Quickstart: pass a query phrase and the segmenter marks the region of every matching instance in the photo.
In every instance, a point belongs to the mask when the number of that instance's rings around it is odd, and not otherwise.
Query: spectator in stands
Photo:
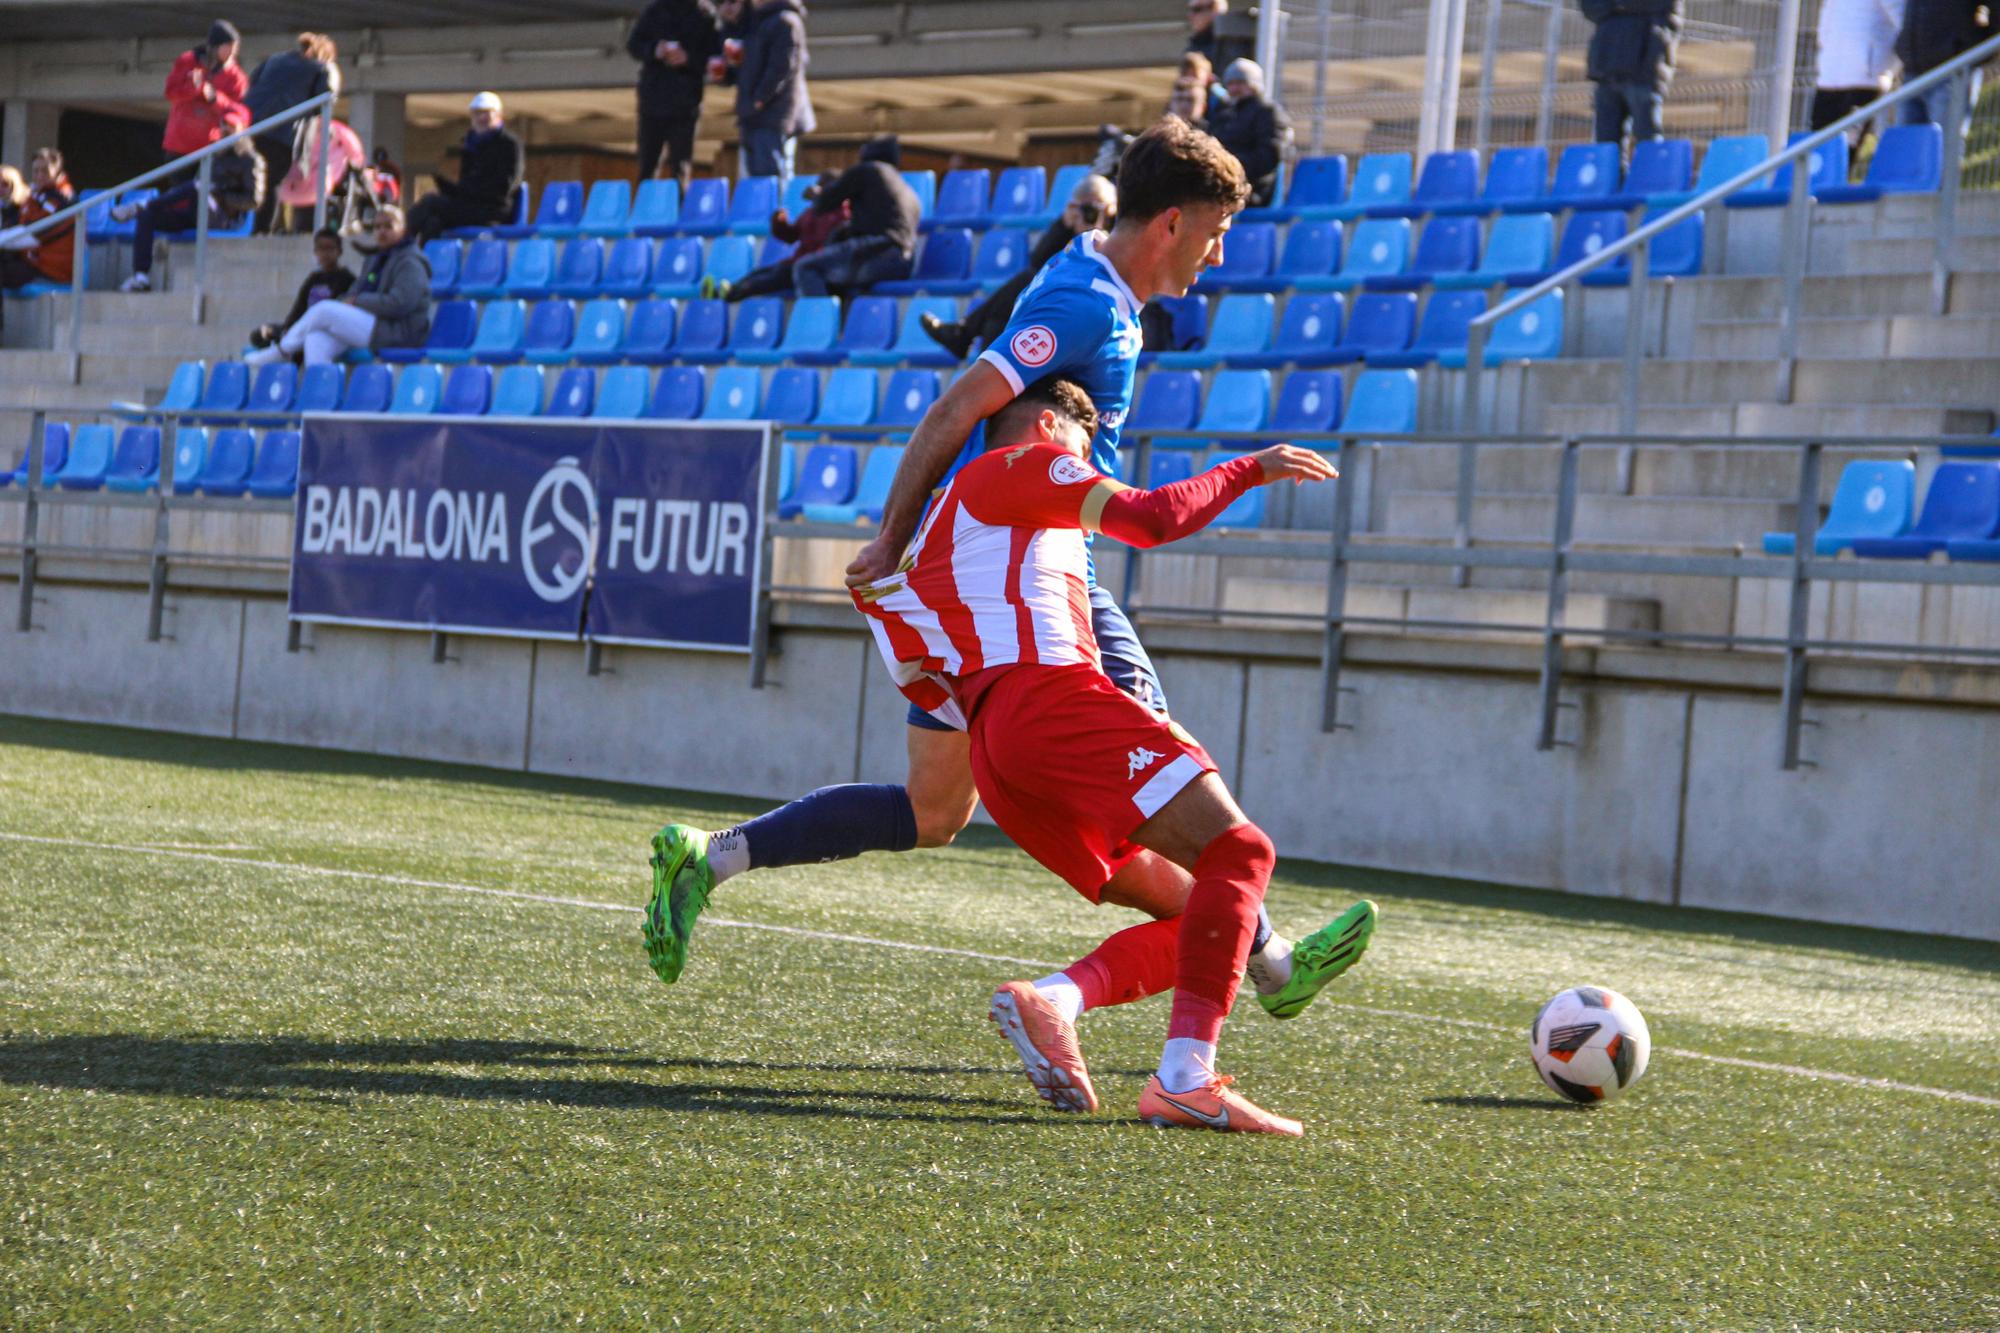
[[[1193,124],[1203,121],[1224,102],[1224,95],[1215,80],[1213,69],[1206,57],[1194,50],[1183,54],[1179,72],[1167,106],[1168,113],[1177,115]]]
[[[1186,51],[1203,55],[1212,69],[1224,67],[1235,60],[1253,58],[1255,54],[1255,34],[1254,19],[1229,17],[1229,0],[1189,0],[1187,8],[1189,35]]]
[[[1210,114],[1205,129],[1239,161],[1251,186],[1250,207],[1268,207],[1276,190],[1278,168],[1292,145],[1293,128],[1287,114],[1265,97],[1263,71],[1253,60],[1237,59],[1225,69],[1223,82],[1228,102]]]
[[[1595,140],[1621,144],[1629,121],[1632,142],[1663,138],[1662,117],[1664,100],[1674,73],[1676,51],[1683,25],[1683,0],[1581,0],[1582,13],[1595,25],[1587,56],[1587,75],[1595,84]]]
[[[727,76],[736,86],[736,113],[741,143],[741,168],[744,175],[791,177],[797,137],[814,131],[816,124],[806,79],[808,57],[802,0],[752,0],[741,21],[740,65],[733,64]],[[738,40],[725,32],[725,58],[731,55],[727,42]]]
[[[820,206],[821,196],[838,178],[829,171],[804,192],[809,205],[794,223],[783,207],[773,212],[770,223],[770,235],[795,247],[791,255],[774,263],[757,268],[735,282],[704,276],[701,288],[703,296],[733,302],[755,296],[789,294],[794,290],[794,263],[819,251],[851,217],[851,208],[846,204],[830,208]]]
[[[251,77],[245,101],[253,123],[261,122],[328,91],[338,94],[341,84],[337,63],[337,47],[330,37],[314,32],[300,32],[294,49],[279,52],[260,63]],[[295,120],[256,136],[257,150],[266,161],[269,178],[274,185],[284,179],[294,160],[296,138],[302,123]],[[255,233],[270,233],[278,205],[278,191],[272,188],[258,209]]]
[[[708,61],[722,49],[714,13],[705,0],[653,0],[635,22],[628,37],[627,50],[640,64],[638,84],[638,179],[657,177],[679,180],[684,190],[691,175],[694,144],[699,125]]]
[[[423,197],[410,210],[407,227],[421,242],[436,239],[449,228],[483,226],[507,222],[513,217],[524,172],[524,151],[520,140],[504,127],[502,100],[489,90],[474,97],[469,105],[470,128],[463,141],[460,174],[456,182],[440,174],[436,178],[437,191]]]
[[[821,192],[817,205],[827,209],[849,208],[852,217],[821,250],[793,264],[793,282],[801,296],[825,296],[837,289],[842,297],[865,293],[874,283],[906,278],[911,269],[921,205],[916,195],[897,169],[901,146],[893,136],[874,140],[862,148],[861,159]]]
[[[122,221],[138,218],[132,244],[132,273],[119,289],[125,292],[149,292],[156,233],[186,231],[195,228],[200,187],[198,179],[172,187],[145,204],[122,203],[112,210],[112,218]],[[259,208],[268,191],[265,165],[251,138],[240,138],[212,158],[208,218],[210,229],[233,227]]]
[[[329,226],[314,234],[313,250],[316,266],[302,281],[293,306],[281,322],[261,325],[251,333],[250,343],[258,349],[270,346],[303,317],[307,310],[323,301],[344,296],[355,283],[355,274],[340,262],[343,248],[340,233]]]
[[[1904,0],[1823,0],[1818,19],[1816,89],[1811,108],[1811,128],[1821,130],[1879,97],[1887,87],[1896,65],[1895,42],[1903,20]],[[1850,145],[1857,145],[1863,134],[1850,133]]]
[[[385,206],[377,211],[374,224],[376,248],[353,287],[344,296],[312,304],[275,344],[245,354],[244,363],[256,366],[303,354],[307,365],[333,363],[352,348],[422,347],[428,336],[431,322],[430,265],[399,207]]]
[[[232,24],[219,20],[212,25],[206,42],[181,54],[167,79],[164,92],[171,106],[163,141],[167,161],[197,150],[251,123],[251,113],[243,101],[248,91],[248,80],[235,60],[241,40]]]
[[[1039,236],[1022,269],[967,312],[961,321],[947,322],[930,315],[919,316],[925,332],[960,361],[967,357],[975,341],[989,346],[1007,326],[1019,296],[1047,262],[1080,233],[1090,230],[1111,230],[1116,216],[1116,188],[1109,179],[1094,173],[1079,182],[1058,218]]]
[[[15,227],[20,224],[21,211],[29,195],[29,186],[17,167],[0,163],[0,229]]]
[[[1992,36],[1989,0],[1908,0],[1894,51],[1903,61],[1903,79],[1908,83]],[[1944,124],[1948,115],[1951,80],[1947,79],[1927,92],[1901,103],[1901,124]],[[1960,135],[1967,133],[1971,111],[1978,101],[1982,80],[1980,69],[1970,71],[1966,100],[1966,123],[1956,128]]]
[[[17,289],[33,282],[70,283],[73,276],[74,248],[74,222],[64,222],[0,250],[0,289]],[[35,153],[30,170],[32,183],[19,205],[19,226],[29,226],[74,203],[76,196],[63,170],[63,157],[57,149],[46,146]]]

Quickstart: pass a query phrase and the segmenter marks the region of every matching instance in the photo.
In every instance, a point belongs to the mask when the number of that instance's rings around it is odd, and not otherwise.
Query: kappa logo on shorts
[[[1023,365],[1029,367],[1039,367],[1048,363],[1056,352],[1057,340],[1052,330],[1045,325],[1033,325],[1018,332],[1010,342],[1010,349],[1017,360]]]
[[[1162,755],[1140,746],[1128,754],[1128,781],[1161,759]]]

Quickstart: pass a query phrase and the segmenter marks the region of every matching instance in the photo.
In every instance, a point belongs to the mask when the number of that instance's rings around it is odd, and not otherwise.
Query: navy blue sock
[[[1249,952],[1254,955],[1262,952],[1274,933],[1274,928],[1263,905],[1260,902],[1254,935]]]
[[[915,814],[905,787],[886,784],[846,784],[822,788],[731,830],[743,836],[752,869],[828,862],[853,858],[869,851],[902,852],[916,846]]]

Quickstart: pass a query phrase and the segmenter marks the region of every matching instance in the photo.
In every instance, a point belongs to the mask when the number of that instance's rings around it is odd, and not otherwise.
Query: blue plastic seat
[[[510,224],[489,228],[494,236],[509,239],[532,237],[564,238],[576,234],[581,218],[584,201],[583,186],[579,181],[557,181],[545,185],[532,225]]]
[[[947,297],[924,296],[912,299],[904,312],[896,343],[886,349],[878,351],[859,349],[850,352],[847,359],[854,366],[880,366],[900,364],[915,366],[950,367],[958,363],[924,332],[920,320],[926,313],[946,322],[956,321],[958,314],[957,302]]]
[[[797,473],[796,449],[790,444],[785,444],[780,447],[779,454],[780,472],[778,494],[781,511],[784,504],[791,500],[796,489]]]
[[[1555,289],[1501,318],[1492,325],[1483,357],[1487,365],[1552,358],[1561,355],[1564,329],[1564,292]],[[1453,368],[1462,368],[1468,360],[1468,352],[1463,348],[1439,352],[1437,364]]]
[[[1549,177],[1549,161],[1546,147],[1513,147],[1495,149],[1478,198],[1473,201],[1441,204],[1433,208],[1433,213],[1454,214],[1488,214],[1499,210],[1542,211],[1542,201]]]
[[[202,361],[185,361],[176,366],[166,391],[158,406],[161,411],[182,412],[194,409],[199,404],[205,387],[206,363]]]
[[[751,365],[776,364],[793,359],[801,353],[822,352],[832,348],[840,332],[840,302],[836,297],[803,297],[793,302],[782,342],[771,348],[738,350],[737,359]]]
[[[1282,210],[1294,217],[1319,220],[1335,218],[1338,209],[1346,202],[1348,162],[1344,155],[1300,158],[1294,165]]]
[[[246,410],[265,413],[280,413],[292,410],[298,384],[298,367],[288,361],[280,361],[261,365],[258,369],[245,402]]]
[[[1870,201],[1892,194],[1937,192],[1941,181],[1943,143],[1941,126],[1934,124],[1892,126],[1880,136],[1861,185],[1833,185],[1816,195],[1822,204],[1844,204]]]
[[[899,173],[917,197],[919,204],[919,219],[928,216],[935,211],[937,195],[937,177],[934,170],[906,170]]]
[[[1685,193],[1692,183],[1694,157],[1692,142],[1684,139],[1642,140],[1634,144],[1621,192],[1600,206],[1630,209],[1643,205],[1656,196],[1673,196]]]
[[[1025,226],[1032,231],[1038,231],[1053,223],[1063,210],[1076,189],[1091,173],[1091,164],[1073,164],[1059,167],[1051,181],[1042,207],[1033,218],[1026,221]]]
[[[555,295],[582,298],[593,296],[600,290],[603,276],[604,246],[601,240],[590,237],[576,237],[565,242],[559,254],[550,288]]]
[[[727,228],[729,217],[729,181],[725,178],[697,178],[690,181],[682,199],[677,222],[677,230],[684,234],[703,236],[720,236]]]
[[[518,358],[539,364],[553,364],[570,360],[569,348],[575,334],[575,309],[568,300],[557,299],[539,302],[529,309]],[[480,359],[499,362],[501,357],[489,355]]]
[[[1808,154],[1808,191],[1817,198],[1827,190],[1847,186],[1850,165],[1847,139],[1837,136],[1822,143]],[[1788,202],[1793,179],[1793,162],[1788,162],[1774,171],[1767,185],[1739,190],[1723,201],[1730,208],[1758,208],[1782,206]],[[1796,131],[1788,138],[1788,146],[1810,136],[1812,131]]]
[[[1857,538],[1893,538],[1905,535],[1910,527],[1914,505],[1915,469],[1909,460],[1880,461],[1859,459],[1844,466],[1826,521],[1817,528],[1813,545],[1815,555],[1830,556],[1850,547]],[[1790,555],[1797,549],[1795,532],[1765,533],[1762,545],[1767,554]]]
[[[128,425],[119,432],[111,463],[105,475],[104,484],[108,490],[127,493],[143,493],[157,485],[160,460],[160,430],[154,426]]]
[[[1657,235],[1648,244],[1648,278],[1675,278],[1697,276],[1702,272],[1704,254],[1705,214],[1698,212],[1681,220]],[[1631,261],[1628,253],[1585,275],[1582,280],[1584,286],[1621,286],[1630,283]],[[1646,209],[1645,222],[1649,223],[1671,209],[1671,204]]]
[[[1147,489],[1154,489],[1190,478],[1194,473],[1195,454],[1179,450],[1155,450],[1151,455],[1144,484]],[[1126,467],[1121,459],[1121,479]]]
[[[1002,169],[992,192],[989,212],[983,220],[986,226],[1027,227],[1043,208],[1047,181],[1046,168],[1039,166],[1018,166]]]
[[[660,372],[644,415],[652,419],[691,420],[699,417],[703,407],[706,383],[703,371],[696,366],[670,366]]]
[[[1324,364],[1323,359],[1339,341],[1344,315],[1344,297],[1335,293],[1313,294],[1300,293],[1293,296],[1287,303],[1276,335],[1269,349],[1261,352],[1231,354],[1226,363],[1233,368],[1274,368],[1287,364],[1311,367]]]
[[[870,425],[875,418],[878,386],[876,373],[872,370],[858,367],[841,367],[830,373],[813,425],[821,427],[851,427]]]
[[[239,496],[245,494],[255,462],[255,441],[252,431],[245,429],[223,429],[215,433],[196,481],[200,492],[214,496]]]
[[[1343,380],[1337,372],[1317,370],[1301,370],[1289,374],[1280,389],[1277,403],[1271,416],[1270,427],[1274,432],[1299,435],[1327,433],[1334,430],[1339,422]]]
[[[1239,280],[1255,283],[1270,276],[1275,262],[1277,249],[1276,225],[1268,222],[1237,224],[1225,237],[1222,263],[1200,275],[1198,284],[1204,291],[1235,286]]]
[[[820,444],[811,448],[799,466],[797,483],[792,499],[780,505],[780,518],[794,518],[809,505],[824,506],[842,506],[852,501],[856,487],[858,457],[854,446],[842,444]]]
[[[644,364],[660,364],[671,359],[673,343],[677,333],[676,308],[672,302],[664,299],[648,299],[636,302],[629,309],[624,331],[617,348],[619,359]]]
[[[485,415],[490,408],[494,374],[491,366],[480,364],[455,365],[445,379],[438,402],[438,411],[444,414],[470,416]]]
[[[341,413],[380,413],[388,411],[391,405],[393,392],[393,376],[388,367],[377,362],[355,366],[348,374],[338,409]]]
[[[301,414],[330,412],[336,410],[343,388],[343,368],[331,362],[306,366],[301,374],[294,408]]]
[[[1201,382],[1198,373],[1181,370],[1157,370],[1148,375],[1141,385],[1136,402],[1126,425],[1127,434],[1145,434],[1157,431],[1186,432],[1194,427],[1201,408]],[[1194,447],[1190,442],[1159,440],[1159,447]]]
[[[1411,345],[1405,350],[1370,354],[1366,359],[1368,365],[1376,367],[1417,367],[1429,364],[1446,352],[1456,351],[1462,354],[1467,344],[1470,321],[1487,310],[1486,292],[1476,290],[1435,291],[1426,303],[1422,319]]]
[[[1403,273],[1370,275],[1362,281],[1366,290],[1415,291],[1429,285],[1441,276],[1468,273],[1475,267],[1479,255],[1480,225],[1478,218],[1471,216],[1432,217],[1426,224],[1408,268]]]
[[[431,270],[430,290],[434,300],[451,296],[456,291],[462,250],[461,242],[447,239],[436,239],[425,244],[423,250]]]
[[[431,325],[424,345],[417,347],[396,347],[377,349],[375,359],[392,363],[412,363],[428,359],[446,362],[462,361],[469,358],[479,319],[479,308],[473,301],[453,299],[439,302],[433,307]]]
[[[93,490],[100,488],[111,465],[115,440],[113,428],[108,424],[94,423],[76,427],[66,458],[60,469],[44,478],[62,489]]]
[[[1414,333],[1417,300],[1415,294],[1369,292],[1358,296],[1352,304],[1343,340],[1327,352],[1324,365],[1343,365],[1407,348]]]
[[[1014,278],[1027,264],[1034,245],[1029,233],[1019,228],[1002,226],[988,231],[982,238],[972,265],[970,280],[963,290],[997,287]],[[954,286],[934,286],[933,291],[946,292],[960,290]]]
[[[710,244],[703,270],[704,276],[720,282],[733,283],[749,273],[755,266],[755,242],[748,237],[737,235],[725,235],[717,238]]]
[[[1554,182],[1545,201],[1549,209],[1602,207],[1620,191],[1620,145],[1616,143],[1574,144],[1564,149],[1558,161]]]
[[[1850,544],[1858,556],[1886,558],[1924,558],[1947,549],[1956,558],[1989,559],[2000,552],[1996,534],[2000,534],[2000,467],[1990,462],[1957,462],[1941,463],[1931,478],[1920,516],[1902,536],[1856,536]]]
[[[627,222],[627,232],[636,237],[659,237],[671,235],[678,229],[681,200],[680,182],[670,179],[648,179],[639,183]]]
[[[1503,214],[1494,221],[1478,266],[1468,273],[1439,275],[1433,284],[1438,288],[1487,287],[1501,284],[1518,286],[1531,285],[1554,264],[1556,232],[1553,215],[1543,212],[1522,214]]]
[[[1409,263],[1412,225],[1408,219],[1367,219],[1357,224],[1350,233],[1341,269],[1324,282],[1326,288],[1342,291],[1362,287],[1368,277],[1401,274]]]
[[[1158,296],[1153,300],[1168,316],[1169,324],[1168,347],[1158,350],[1142,350],[1139,357],[1140,367],[1153,366],[1164,351],[1184,351],[1196,348],[1206,336],[1208,321],[1208,297],[1191,291],[1184,297]]]
[[[493,238],[504,236],[517,237],[529,234],[532,230],[529,221],[532,198],[532,188],[525,180],[515,191],[507,222],[503,224],[486,224],[449,228],[443,233],[447,238],[471,240]]]
[[[1562,271],[1596,254],[1607,246],[1623,239],[1628,230],[1626,213],[1614,210],[1580,210],[1573,213],[1565,226],[1551,273]]]
[[[756,258],[756,268],[768,267],[793,256],[797,248],[795,243],[783,241],[774,235],[766,235],[761,240]]]
[[[1257,431],[1264,429],[1269,419],[1273,378],[1268,370],[1221,370],[1214,375],[1196,428],[1202,432]]]
[[[544,369],[538,365],[511,365],[503,368],[495,383],[490,415],[521,417],[538,416],[542,413],[545,391]]]
[[[787,424],[802,424],[810,421],[818,412],[819,380],[818,372],[802,367],[782,367],[773,371],[765,391],[763,410],[766,419]]]
[[[1239,496],[1211,521],[1210,527],[1224,530],[1262,527],[1265,522],[1268,487],[1258,486]],[[1243,452],[1224,450],[1217,453],[1207,460],[1210,467],[1245,456]]]
[[[1346,201],[1323,211],[1302,212],[1303,216],[1329,216],[1345,220],[1361,217],[1376,207],[1406,204],[1410,200],[1412,177],[1412,161],[1409,153],[1376,153],[1363,156],[1354,171],[1351,193]]]
[[[1418,374],[1414,369],[1368,369],[1355,378],[1341,428],[1343,432],[1369,436],[1414,433],[1418,426]]]
[[[711,362],[725,360],[727,354],[722,350],[728,329],[728,319],[725,304],[718,300],[700,299],[687,302],[682,306],[671,354],[676,360],[692,362]]]
[[[525,334],[527,307],[521,300],[492,300],[481,309],[478,325],[471,345],[463,349],[440,349],[430,359],[438,363],[453,364],[475,359],[493,363],[503,363],[519,359]]]
[[[43,430],[42,459],[44,485],[49,484],[63,469],[67,460],[72,434],[71,425],[63,422],[46,422]],[[25,451],[22,459],[9,476],[13,484],[25,486],[29,479],[31,460]]]
[[[615,237],[628,235],[632,200],[631,184],[622,178],[599,180],[592,184],[579,222],[582,235],[594,237]]]
[[[769,232],[770,218],[780,204],[780,183],[778,177],[746,176],[737,181],[728,216],[728,230],[739,235],[762,236]]]
[[[571,366],[556,375],[556,387],[548,395],[548,415],[553,416],[589,416],[598,399],[598,373],[589,366]]]
[[[1369,217],[1419,217],[1451,205],[1465,206],[1473,203],[1479,188],[1479,165],[1477,153],[1468,150],[1433,152],[1425,161],[1414,192],[1406,202],[1373,204],[1366,210]]]
[[[456,294],[467,297],[490,297],[500,295],[505,285],[508,263],[508,252],[504,242],[489,237],[472,240],[465,248],[459,270]]]
[[[649,372],[642,365],[619,365],[606,368],[600,382],[591,414],[594,418],[611,419],[634,419],[644,415],[651,386]]]
[[[604,260],[597,290],[608,296],[635,299],[645,296],[650,291],[653,244],[645,238],[627,237],[612,242]]]
[[[732,360],[759,363],[761,354],[775,350],[784,332],[785,301],[778,297],[756,297],[739,302],[725,353],[712,356],[688,356],[688,360]]]
[[[1158,365],[1171,368],[1203,368],[1220,364],[1228,357],[1268,351],[1274,322],[1275,300],[1268,294],[1233,293],[1220,300],[1206,341],[1201,348],[1189,351],[1159,353]]]
[[[1281,292],[1289,289],[1328,290],[1341,256],[1342,224],[1332,220],[1306,220],[1294,223],[1289,229],[1275,273],[1263,279],[1237,280],[1232,284],[1236,290]]]
[[[756,419],[760,412],[761,382],[760,372],[749,366],[726,366],[714,371],[701,415],[706,420],[744,421]]]
[[[566,350],[567,360],[595,364],[614,361],[620,358],[620,340],[626,324],[624,301],[603,298],[585,302],[576,310],[572,338]]]
[[[1711,141],[1704,156],[1693,187],[1689,191],[1663,193],[1653,196],[1650,202],[1657,205],[1681,203],[1724,183],[1761,163],[1770,155],[1768,138],[1762,133],[1719,137]]]
[[[897,313],[895,300],[884,295],[864,295],[848,301],[845,319],[838,338],[831,347],[818,351],[801,351],[791,358],[802,365],[838,365],[855,352],[878,352],[890,347],[895,337]]]
[[[845,503],[804,502],[802,506],[805,518],[815,522],[852,523],[862,518],[879,524],[897,470],[904,454],[903,446],[884,444],[871,449],[851,500]]]
[[[247,481],[247,488],[252,495],[260,498],[277,499],[290,498],[296,492],[301,436],[297,430],[275,429],[266,433],[257,454],[256,463]]]
[[[913,295],[926,290],[972,291],[977,284],[966,278],[972,257],[972,233],[962,228],[942,228],[931,232],[924,238],[909,279],[877,282],[873,291],[885,295]]]
[[[94,197],[95,201],[87,212],[86,235],[91,243],[130,239],[136,233],[137,215],[118,222],[111,217],[113,206],[120,203],[142,206],[157,198],[160,191],[149,186],[126,191],[115,198],[106,192],[93,190],[83,192],[83,196]]]
[[[436,365],[422,363],[405,367],[397,378],[394,398],[388,410],[396,415],[428,415],[438,411],[442,392],[441,371]]]
[[[197,408],[202,413],[211,415],[240,413],[244,408],[249,386],[248,368],[241,361],[220,361],[209,369]]]
[[[938,226],[962,227],[978,225],[988,213],[990,177],[985,168],[968,168],[948,172],[941,183],[935,213],[920,223],[925,229]]]
[[[694,237],[675,236],[660,241],[655,250],[651,281],[653,291],[659,295],[685,298],[695,296],[699,291],[704,256],[701,241]]]
[[[554,241],[543,237],[536,237],[519,241],[510,259],[503,291],[506,296],[526,300],[539,299],[551,294],[555,277],[556,250]]]
[[[876,424],[884,426],[914,427],[942,393],[938,373],[932,370],[906,369],[892,373],[878,405]]]
[[[203,427],[183,426],[175,430],[172,454],[172,492],[177,495],[194,494],[209,451],[208,433]],[[0,485],[4,485],[13,478],[11,474],[0,474]]]

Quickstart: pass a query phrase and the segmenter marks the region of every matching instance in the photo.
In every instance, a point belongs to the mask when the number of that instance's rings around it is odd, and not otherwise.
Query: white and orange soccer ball
[[[1588,1105],[1620,1096],[1644,1075],[1650,1058],[1650,1035],[1645,1019],[1636,1006],[1622,994],[1602,986],[1576,986],[1560,992],[1544,1005],[1532,1025],[1530,1053],[1536,1069],[1550,1088],[1571,1101]]]

